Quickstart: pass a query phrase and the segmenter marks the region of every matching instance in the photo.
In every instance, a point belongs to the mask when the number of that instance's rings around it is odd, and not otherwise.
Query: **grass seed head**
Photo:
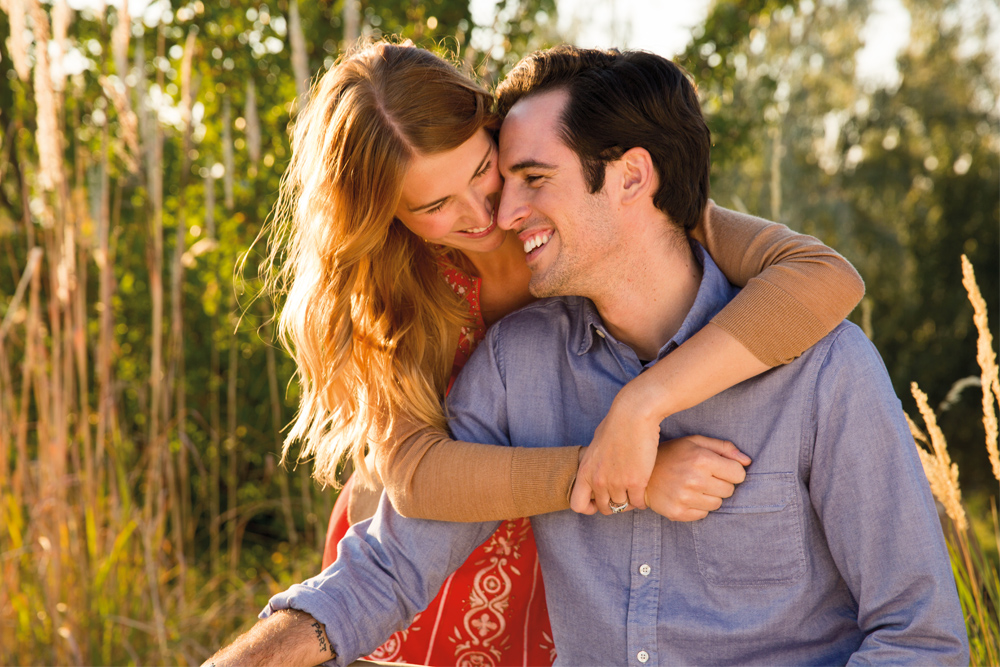
[[[987,308],[975,278],[973,266],[964,253],[961,257],[963,276],[963,283],[974,309],[974,322],[978,332],[977,357],[981,372],[983,420],[986,436],[986,446],[993,473],[996,479],[1000,482],[1000,453],[998,453],[998,420],[995,408],[996,403],[1000,398],[1000,372],[997,365],[996,354],[993,348],[993,340],[988,324]]]
[[[943,506],[959,532],[964,532],[969,526],[961,498],[961,492],[958,480],[959,467],[951,461],[944,436],[937,423],[935,414],[929,405],[927,397],[914,381],[911,385],[911,390],[925,423],[930,441],[931,453],[917,445],[918,452],[933,494]],[[923,436],[918,427],[907,417],[911,430],[915,438],[926,443],[928,439]]]

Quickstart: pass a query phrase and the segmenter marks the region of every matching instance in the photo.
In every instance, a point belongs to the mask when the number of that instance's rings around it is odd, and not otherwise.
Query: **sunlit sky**
[[[576,30],[576,43],[581,46],[614,46],[645,49],[672,58],[682,51],[690,40],[692,28],[705,20],[711,0],[558,0],[560,26]],[[894,83],[898,75],[895,65],[896,56],[907,43],[910,24],[909,15],[899,0],[875,0],[873,13],[867,27],[867,34],[879,39],[868,39],[864,50],[858,54],[858,76],[882,83]]]
[[[571,30],[576,44],[589,47],[606,47],[613,46],[646,49],[672,58],[683,50],[689,41],[691,28],[701,23],[707,14],[711,0],[558,0],[559,27]],[[857,77],[873,83],[892,85],[899,80],[895,59],[909,41],[910,16],[900,0],[873,0],[873,11],[861,36],[866,45],[857,55]],[[956,20],[968,24],[988,19],[992,23],[991,50],[1000,54],[1000,9],[993,0],[963,0]],[[473,4],[488,3],[493,0],[473,0]]]

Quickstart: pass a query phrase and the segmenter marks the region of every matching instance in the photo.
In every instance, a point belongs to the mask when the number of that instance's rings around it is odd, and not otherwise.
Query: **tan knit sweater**
[[[796,233],[782,225],[712,206],[704,222],[693,233],[732,284],[745,287],[709,324],[725,330],[768,367],[788,363],[822,338],[850,313],[864,295],[864,284],[854,268],[841,256],[812,237]],[[400,415],[394,439],[398,444],[378,452],[374,464],[396,509],[405,516],[452,521],[484,521],[527,516],[568,509],[570,493],[578,467],[579,447],[530,448],[502,447],[450,440],[446,434]],[[356,483],[349,507],[349,517],[352,523],[372,515],[381,488],[367,489]]]

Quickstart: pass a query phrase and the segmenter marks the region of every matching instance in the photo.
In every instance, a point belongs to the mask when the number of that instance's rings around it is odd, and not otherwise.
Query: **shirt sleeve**
[[[371,520],[352,527],[339,545],[337,561],[319,575],[273,597],[261,615],[266,616],[275,610],[292,608],[308,613],[324,625],[336,658],[327,664],[340,667],[370,653],[395,631],[405,628],[416,614],[427,607],[448,575],[460,566],[474,549],[495,531],[500,522],[460,523],[404,518],[393,507],[384,493],[378,509]],[[476,442],[509,445],[506,405],[506,390],[494,351],[495,337],[488,336],[473,355],[449,395],[449,419],[457,437]]]
[[[836,336],[817,378],[815,396],[816,434],[809,486],[810,499],[823,527],[834,560],[858,605],[858,626],[867,635],[850,664],[968,664],[969,652],[964,620],[938,516],[916,449],[882,361],[869,340],[855,327],[844,327]]]
[[[706,249],[730,282],[744,288],[711,322],[735,338],[768,367],[784,364],[797,357],[831,331],[848,316],[864,295],[864,283],[852,265],[836,252],[813,237],[794,232],[783,225],[710,205],[702,223],[691,233]]]
[[[373,519],[353,526],[339,544],[337,560],[320,574],[273,597],[261,613],[261,619],[280,609],[296,609],[307,613],[324,625],[335,658],[323,664],[342,667],[375,650],[394,632],[408,626],[415,615],[428,606],[449,574],[461,566],[472,552],[497,529],[498,523],[454,523],[413,519],[400,516],[384,494]]]
[[[376,467],[394,507],[403,516],[446,521],[471,522],[509,519],[569,509],[569,497],[578,469],[579,447],[528,448],[520,447],[504,447],[454,440],[443,431],[423,424],[406,415],[396,417],[390,446],[383,447],[376,458]]]

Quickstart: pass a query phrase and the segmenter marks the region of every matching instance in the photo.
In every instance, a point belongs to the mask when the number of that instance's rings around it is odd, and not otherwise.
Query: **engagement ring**
[[[616,514],[623,512],[627,508],[629,504],[627,501],[623,503],[616,503],[612,501],[609,501],[609,507],[612,513]]]

